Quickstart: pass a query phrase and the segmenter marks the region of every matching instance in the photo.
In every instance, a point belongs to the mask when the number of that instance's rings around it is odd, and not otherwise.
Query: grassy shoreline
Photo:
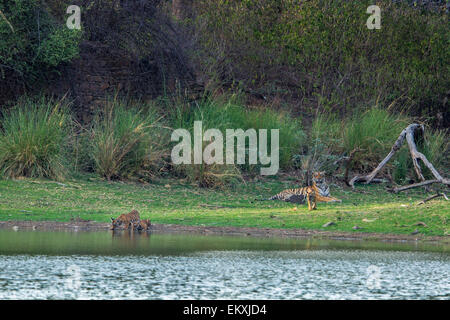
[[[344,200],[342,203],[330,204],[319,203],[318,210],[309,212],[306,206],[274,201],[258,202],[253,199],[264,197],[296,184],[294,179],[267,179],[263,181],[249,181],[232,189],[220,190],[202,189],[175,179],[159,180],[151,184],[143,184],[119,182],[107,182],[91,176],[84,176],[63,183],[42,179],[0,180],[0,221],[53,221],[66,222],[76,220],[88,220],[96,222],[109,222],[110,217],[125,213],[134,208],[140,211],[142,218],[150,218],[153,223],[208,227],[244,227],[315,230],[338,232],[391,234],[408,235],[417,230],[424,236],[446,236],[450,234],[450,205],[445,200],[435,199],[423,205],[416,204],[428,195],[422,190],[414,190],[396,195],[387,193],[382,185],[358,186],[355,191],[335,185],[331,185],[332,195]],[[336,224],[328,227],[322,226],[331,221]],[[361,228],[354,230],[354,225]],[[420,222],[426,225],[415,225]]]

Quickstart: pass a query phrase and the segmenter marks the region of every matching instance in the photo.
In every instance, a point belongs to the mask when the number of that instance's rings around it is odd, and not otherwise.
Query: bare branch
[[[393,189],[392,192],[397,192],[433,183],[439,182],[450,186],[450,180],[443,178],[423,154],[418,151],[414,139],[414,133],[420,130],[423,134],[424,130],[423,125],[414,123],[411,124],[401,132],[398,138],[392,147],[389,153],[369,175],[365,176],[354,176],[349,183],[349,184],[353,189],[356,182],[363,182],[367,184],[371,183],[374,178],[382,169],[395,153],[400,149],[403,144],[405,139],[407,141],[414,166],[415,171],[419,179],[423,181],[423,183],[415,184],[409,186]],[[418,163],[419,159],[429,168],[436,180],[425,181]]]
[[[447,201],[449,200],[447,196],[443,193],[438,193],[436,194],[431,196],[419,202],[417,205],[421,205],[431,200],[442,196]]]
[[[428,185],[435,183],[439,183],[441,181],[437,180],[427,180],[422,182],[408,185],[406,186],[395,188],[389,189],[388,191],[395,193],[399,193],[399,192],[414,188],[415,188]]]
[[[0,15],[5,21],[8,25],[14,34],[15,31],[12,25],[8,20],[1,10],[0,11]]]

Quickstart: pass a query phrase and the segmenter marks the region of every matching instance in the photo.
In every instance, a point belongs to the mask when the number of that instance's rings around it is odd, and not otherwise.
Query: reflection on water
[[[16,232],[0,230],[0,299],[238,299],[450,299],[450,257],[447,245],[429,246],[410,244],[299,239],[198,236],[118,232]]]

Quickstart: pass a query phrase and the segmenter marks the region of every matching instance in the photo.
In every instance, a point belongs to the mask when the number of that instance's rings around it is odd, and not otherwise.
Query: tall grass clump
[[[65,174],[64,144],[70,123],[70,117],[64,104],[43,98],[36,100],[26,98],[21,100],[16,106],[2,114],[0,137],[0,173],[2,177],[11,178],[23,176],[28,177],[45,177],[60,180],[64,178]]]
[[[202,136],[205,131],[212,128],[219,129],[225,137],[225,132],[227,128],[233,128],[233,123],[236,123],[242,119],[243,112],[242,108],[231,99],[227,101],[220,98],[212,99],[214,98],[206,97],[202,100],[191,103],[184,101],[175,101],[172,109],[174,110],[171,116],[171,124],[174,129],[182,128],[189,131],[193,138],[194,121],[202,121]],[[207,164],[203,162],[202,164],[193,164],[193,150],[191,150],[192,162],[188,164],[175,165],[174,172],[186,178],[188,182],[207,188],[217,188],[234,185],[243,180],[241,173],[237,165],[231,164]],[[206,140],[202,144],[202,151],[209,144]],[[191,142],[193,147],[193,140]]]
[[[225,138],[226,133],[226,129],[241,129],[245,130],[252,129],[258,130],[263,129],[268,129],[268,139],[267,144],[270,151],[271,138],[270,129],[279,129],[280,159],[280,167],[287,169],[292,163],[292,157],[294,153],[298,152],[304,142],[305,134],[299,120],[292,118],[288,113],[267,109],[247,109],[242,102],[234,95],[230,97],[208,98],[189,107],[178,107],[174,117],[173,124],[174,128],[183,128],[192,130],[194,121],[202,121],[203,130],[214,128],[219,129]]]
[[[151,173],[151,163],[155,158],[155,153],[162,153],[164,149],[162,145],[163,141],[162,137],[165,133],[165,129],[161,125],[161,120],[154,108],[148,107],[128,106],[125,101],[115,99],[111,99],[105,104],[103,109],[96,113],[90,133],[91,158],[93,161],[95,171],[100,175],[108,180],[135,177],[139,177]]]
[[[433,165],[443,176],[447,176],[450,172],[450,160],[449,156],[450,150],[450,142],[449,135],[447,130],[433,130],[426,126],[425,131],[424,140],[422,145],[418,144],[418,150],[422,152]],[[425,175],[431,178],[432,176],[428,169],[425,169]]]
[[[392,114],[388,111],[375,106],[364,112],[358,112],[349,120],[343,125],[343,150],[347,153],[357,150],[354,157],[354,166],[363,171],[371,170],[375,166],[385,157],[398,137],[401,132],[412,121],[408,117],[401,114]]]
[[[172,127],[177,128],[183,128],[193,132],[194,121],[202,121],[202,132],[212,128],[221,130],[225,144],[227,129],[241,129],[245,131],[251,129],[259,130],[268,129],[267,147],[270,152],[271,140],[271,129],[279,129],[280,161],[280,168],[288,169],[292,163],[293,154],[299,150],[303,142],[304,134],[299,121],[291,118],[286,114],[267,109],[248,110],[235,95],[230,97],[209,97],[193,104],[180,104],[175,107],[172,118]],[[248,156],[249,149],[247,138],[245,144],[246,164],[210,165],[195,165],[183,166],[183,172],[192,180],[197,181],[201,185],[220,185],[238,181],[241,173],[246,172],[252,172],[260,168],[260,164],[254,165],[248,165]],[[209,144],[203,143],[203,148]],[[224,155],[226,151],[224,144]]]
[[[287,113],[264,108],[263,110],[251,110],[247,112],[244,122],[244,128],[264,129],[268,129],[268,139],[267,144],[270,149],[271,141],[269,138],[269,133],[271,129],[279,129],[280,161],[280,168],[289,169],[292,167],[292,161],[294,154],[298,153],[304,146],[306,135],[301,125],[300,119],[296,119],[292,117]]]

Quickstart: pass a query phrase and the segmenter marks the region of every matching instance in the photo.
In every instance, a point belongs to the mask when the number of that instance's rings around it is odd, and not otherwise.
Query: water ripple
[[[450,255],[442,253],[348,250],[299,250],[295,251],[206,251],[174,256],[131,256],[74,255],[62,256],[32,255],[0,255],[0,299],[450,299]]]

